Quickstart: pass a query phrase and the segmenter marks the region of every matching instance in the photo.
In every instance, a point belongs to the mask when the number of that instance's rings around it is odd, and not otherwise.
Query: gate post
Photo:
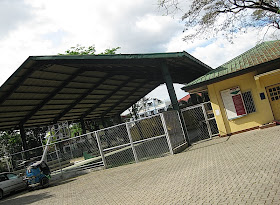
[[[97,142],[100,153],[104,166],[105,170],[107,167],[107,165],[105,157],[101,144],[100,137],[98,135],[96,130],[95,133],[94,131]]]
[[[129,138],[133,153],[135,160],[136,163],[140,162],[138,161],[138,157],[134,146],[132,137],[128,126],[128,123],[124,123],[126,124],[126,127]]]
[[[210,125],[208,119],[206,111],[204,105],[206,104],[202,104],[202,108],[204,116],[208,131],[210,138],[211,140],[212,136],[212,133]]]
[[[161,112],[160,114],[161,120],[163,125],[164,131],[166,135],[166,138],[170,152],[172,155],[174,154],[172,146],[169,135],[166,124],[164,116]]]
[[[184,136],[185,138],[185,142],[188,142],[186,143],[190,142],[190,141],[187,129],[186,124],[183,117],[182,118],[182,120],[181,119],[180,114],[181,112],[181,116],[183,116],[181,109],[180,111],[177,111],[177,113],[180,124],[183,131]],[[185,126],[186,132],[184,132],[184,127],[183,126]],[[183,123],[182,121],[183,120]],[[184,122],[184,125],[183,124]]]
[[[54,143],[56,153],[59,164],[61,173],[61,176],[63,174],[62,169],[61,163],[58,152],[56,145],[56,143]]]

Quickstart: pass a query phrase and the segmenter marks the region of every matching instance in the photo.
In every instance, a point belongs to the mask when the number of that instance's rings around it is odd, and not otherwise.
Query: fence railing
[[[205,102],[207,103],[204,103],[189,107],[187,107],[181,110],[183,117],[186,126],[188,131],[188,135],[191,143],[193,143],[201,140],[210,139],[214,136],[218,135],[219,133],[214,115],[211,104],[210,102]]]
[[[159,114],[133,121],[113,126],[72,138],[64,139],[49,144],[46,160],[53,174],[100,167],[109,168],[131,163],[137,163],[149,159],[173,154],[173,150],[186,143],[186,138],[183,131],[179,116],[177,111],[170,111]],[[43,152],[44,146],[13,154],[12,153],[9,157],[14,171],[19,172],[23,170],[22,162],[27,159],[35,161],[41,159]]]

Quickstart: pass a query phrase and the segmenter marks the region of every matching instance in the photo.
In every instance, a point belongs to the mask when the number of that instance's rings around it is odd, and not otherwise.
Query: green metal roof
[[[98,119],[108,117],[113,117],[120,114],[159,85],[165,82],[162,73],[162,65],[164,64],[168,66],[173,82],[182,83],[187,83],[210,71],[212,69],[186,52],[170,53],[134,54],[71,56],[30,56],[0,88],[0,130],[16,128],[21,125],[27,127],[40,126],[67,120],[69,121],[83,119]]]
[[[215,69],[187,84],[181,89],[188,91],[194,89],[217,82],[223,80],[251,71],[251,68],[256,68],[256,66],[264,64],[275,60],[280,58],[280,40],[275,40],[277,41],[272,41],[264,42],[260,44],[240,55],[231,60]]]

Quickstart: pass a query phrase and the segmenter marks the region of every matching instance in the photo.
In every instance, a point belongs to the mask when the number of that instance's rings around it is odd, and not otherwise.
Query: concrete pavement
[[[4,205],[11,204],[15,205],[20,204],[38,204],[42,205],[47,204],[76,204],[80,205],[87,204],[203,204],[280,204],[280,126],[260,130],[256,130],[232,136],[229,138],[218,138],[205,142],[200,143],[179,154],[150,160],[139,163],[94,172],[58,183],[46,189],[42,189],[31,192],[25,192],[9,196],[3,199],[0,203]]]

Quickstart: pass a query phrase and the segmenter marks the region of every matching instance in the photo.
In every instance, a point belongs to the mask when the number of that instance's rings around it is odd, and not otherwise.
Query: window
[[[14,179],[18,178],[17,175],[10,173],[7,174],[8,179]]]
[[[252,91],[249,91],[242,93],[242,95],[244,103],[247,113],[248,114],[255,112],[256,112],[256,110],[253,99],[251,92]]]
[[[271,98],[271,102],[272,101],[280,100],[280,86],[275,86],[277,87],[271,88],[269,90],[269,94]]]

